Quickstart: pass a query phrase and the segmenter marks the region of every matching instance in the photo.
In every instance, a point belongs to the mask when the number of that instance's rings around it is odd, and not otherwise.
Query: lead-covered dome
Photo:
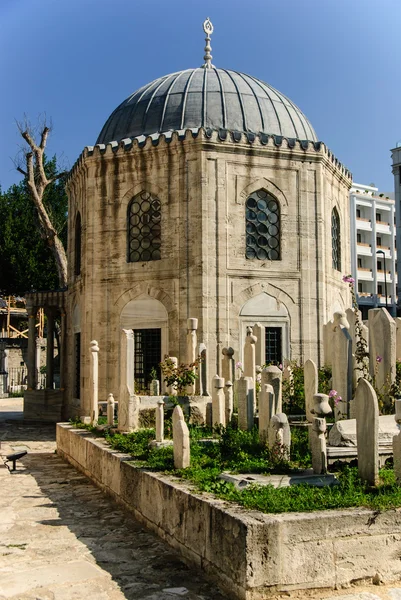
[[[292,101],[269,85],[249,75],[225,69],[202,68],[190,69],[164,76],[140,88],[119,105],[106,122],[97,140],[98,144],[140,136],[201,127],[217,130],[222,129],[234,131],[270,134],[303,140],[317,141],[316,135],[310,123],[301,111]]]

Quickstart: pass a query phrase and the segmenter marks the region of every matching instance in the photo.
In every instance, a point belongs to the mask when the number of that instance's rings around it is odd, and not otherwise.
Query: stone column
[[[265,356],[265,326],[260,323],[256,323],[253,327],[253,334],[257,339],[255,346],[255,357],[256,365],[262,366],[266,363]]]
[[[224,383],[224,379],[217,375],[213,377],[212,384],[212,425],[213,427],[221,425],[225,427],[226,423],[225,414],[225,404]]]
[[[41,387],[41,383],[42,379],[40,371],[41,361],[41,347],[43,343],[43,338],[37,337],[36,340],[35,359],[36,381],[36,389],[40,389]]]
[[[108,396],[107,403],[107,423],[109,427],[113,427],[114,426],[114,422],[115,402],[114,397],[112,393],[111,392]]]
[[[90,421],[93,426],[97,425],[99,413],[98,408],[98,359],[99,347],[97,342],[98,341],[94,340],[90,342],[90,350],[91,354],[90,359],[90,375],[89,379],[90,389],[90,404],[91,410],[90,417]]]
[[[261,386],[261,390],[259,394],[259,435],[261,443],[266,443],[268,439],[268,435],[270,422],[271,419],[274,415],[274,393],[273,388],[270,384],[265,384],[262,380]]]
[[[251,327],[247,327],[247,334],[245,342],[244,351],[244,369],[243,373],[244,377],[248,377],[252,379],[252,386],[255,390],[256,374],[255,347],[257,340],[256,336],[253,335]]]
[[[134,382],[134,335],[133,330],[122,329],[120,340],[120,383],[118,403],[118,430],[124,432],[130,432],[138,429],[139,421],[139,398],[135,395]]]
[[[187,321],[187,361],[188,365],[195,363],[197,356],[197,335],[198,319],[194,318],[189,318]],[[186,392],[190,396],[195,394],[195,383],[187,387]]]
[[[162,398],[157,401],[156,414],[155,422],[156,436],[156,442],[160,443],[164,443],[164,402]]]
[[[254,391],[252,377],[241,377],[237,382],[238,406],[238,428],[244,430],[252,430],[254,423]]]
[[[59,353],[60,375],[60,390],[65,390],[65,385],[66,353],[66,313],[62,309],[61,316],[61,320],[60,343]]]
[[[46,389],[53,389],[54,385],[54,313],[51,309],[46,311],[47,321],[47,332],[46,355]]]
[[[37,311],[36,307],[28,307],[28,347],[27,358],[28,380],[28,390],[36,389],[36,329],[35,324]]]

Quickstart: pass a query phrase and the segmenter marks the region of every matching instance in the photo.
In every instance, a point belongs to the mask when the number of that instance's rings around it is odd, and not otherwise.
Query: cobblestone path
[[[22,403],[18,400],[0,400],[0,455],[24,449],[29,452],[19,463],[16,473],[9,473],[0,457],[0,600],[179,600],[223,600],[227,598],[197,570],[185,566],[170,547],[145,529],[93,485],[81,474],[55,454],[55,427],[24,424],[21,419]],[[308,591],[285,593],[274,598],[329,600],[401,600],[401,587],[392,586],[359,587],[348,590],[316,592]]]

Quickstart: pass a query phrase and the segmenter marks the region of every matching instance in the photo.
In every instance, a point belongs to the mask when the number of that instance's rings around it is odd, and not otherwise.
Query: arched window
[[[75,241],[74,239],[75,257],[74,272],[75,276],[80,275],[81,271],[81,238],[82,234],[81,219],[80,213],[78,212],[76,217],[75,228]]]
[[[128,207],[128,243],[127,262],[138,262],[158,260],[161,258],[160,248],[161,246],[161,204],[158,198],[145,191],[143,191],[134,197]]]
[[[332,213],[331,223],[332,243],[332,267],[336,270],[341,271],[341,249],[340,226],[340,221],[338,211],[334,206]]]
[[[264,190],[260,189],[249,196],[246,202],[246,259],[271,260],[280,260],[280,207],[276,198]]]

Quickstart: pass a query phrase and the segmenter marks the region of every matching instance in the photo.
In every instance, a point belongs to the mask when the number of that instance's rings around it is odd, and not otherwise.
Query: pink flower
[[[235,368],[237,369],[241,369],[242,371],[243,366],[241,362],[239,361],[235,364]]]
[[[381,363],[383,359],[381,356],[377,356],[376,359],[376,361],[377,363]]]
[[[333,390],[330,390],[329,394],[329,398],[332,398],[337,396],[337,391],[332,389]]]
[[[342,397],[338,395],[338,397],[337,395],[334,399],[334,404],[337,405],[341,400],[342,402]]]
[[[282,370],[283,370],[283,366],[284,365],[280,364],[277,366]]]
[[[353,284],[355,283],[355,279],[350,275],[343,276],[343,281],[349,283]]]

